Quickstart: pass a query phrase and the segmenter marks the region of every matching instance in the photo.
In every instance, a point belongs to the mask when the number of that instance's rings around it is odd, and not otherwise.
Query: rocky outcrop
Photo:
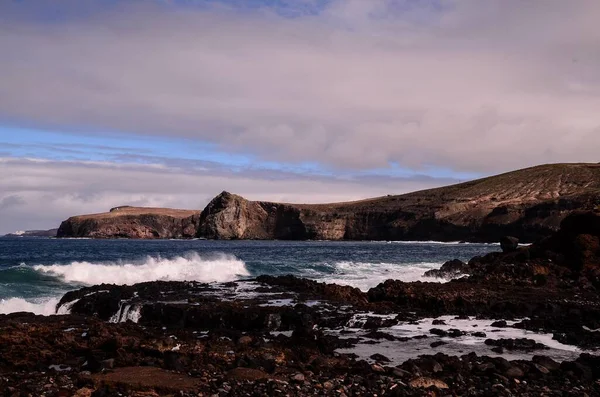
[[[223,192],[214,198],[202,212],[154,208],[116,207],[108,213],[73,217],[64,222],[58,230],[58,237],[130,238],[185,238],[194,236],[212,239],[359,240],[427,240],[497,242],[504,236],[514,236],[504,247],[514,251],[516,241],[529,242],[548,236],[559,228],[560,222],[574,210],[591,210],[600,205],[600,164],[554,164],[530,168],[460,184],[401,195],[394,195],[353,202],[322,204],[293,204],[257,201],[252,201],[228,192]]]
[[[75,216],[62,222],[57,232],[57,237],[121,238],[141,238],[145,239],[164,238],[191,238],[195,236],[199,223],[200,211],[180,210],[161,208],[148,208],[124,206],[113,208],[110,212],[98,214]]]
[[[530,242],[547,236],[558,229],[561,221],[574,210],[593,209],[600,205],[600,164],[556,164],[540,166],[451,186],[395,196],[390,196],[354,202],[310,205],[251,201],[225,191],[211,201],[202,214],[197,236],[215,239],[289,239],[362,240],[421,240],[498,242],[503,236],[515,236],[506,247],[514,250],[515,240]]]

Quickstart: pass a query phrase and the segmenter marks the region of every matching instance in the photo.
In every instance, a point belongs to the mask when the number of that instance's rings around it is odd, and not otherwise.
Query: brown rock
[[[427,377],[419,377],[409,382],[409,385],[414,388],[423,388],[436,387],[439,389],[448,389],[448,385],[444,382],[438,379],[431,378]]]

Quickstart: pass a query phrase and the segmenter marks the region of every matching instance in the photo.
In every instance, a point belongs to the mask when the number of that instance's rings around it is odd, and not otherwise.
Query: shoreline
[[[114,395],[149,396],[178,394],[182,396],[215,395],[376,395],[395,396],[468,395],[600,395],[600,298],[600,213],[589,212],[573,214],[564,220],[559,231],[549,238],[527,246],[503,243],[503,251],[472,258],[468,263],[454,260],[426,273],[436,277],[459,277],[445,283],[385,281],[365,291],[349,286],[323,283],[293,276],[261,276],[246,280],[210,284],[186,281],[152,281],[129,285],[101,284],[65,293],[56,308],[67,315],[39,316],[23,313],[0,315],[0,390],[11,395],[28,394],[41,389],[49,396],[67,395],[90,396]]]

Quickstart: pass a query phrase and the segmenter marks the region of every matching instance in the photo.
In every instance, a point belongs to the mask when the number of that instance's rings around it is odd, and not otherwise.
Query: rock
[[[437,361],[433,359],[427,358],[422,358],[418,364],[418,367],[422,373],[433,373],[442,372],[443,368],[441,364]]]
[[[506,370],[505,375],[510,378],[520,378],[524,376],[525,374],[522,369],[518,368],[520,367],[512,366]]]
[[[443,341],[437,341],[432,343],[429,345],[433,348],[440,347],[438,346],[446,345],[447,343]]]
[[[432,321],[432,325],[446,325],[445,321],[440,319],[435,319]]]
[[[113,208],[110,212],[98,214],[74,216],[62,222],[57,231],[56,237],[122,238],[149,239],[162,238],[193,238],[199,225],[200,211],[171,209],[167,208],[149,208],[124,206],[124,207]]]
[[[457,259],[453,259],[455,260],[448,261],[443,264],[440,269],[436,269],[430,270],[424,273],[424,276],[429,277],[447,278],[456,277],[457,275],[464,274],[468,273],[468,265],[465,263]],[[432,325],[436,325],[435,323]]]
[[[535,369],[540,373],[545,375],[550,373],[550,370],[543,366],[539,364],[533,362],[532,367]]]
[[[414,388],[424,388],[435,387],[439,389],[448,389],[448,385],[444,382],[438,379],[431,378],[427,377],[419,377],[414,379],[409,382],[409,385]]]
[[[227,373],[227,378],[234,380],[243,380],[252,381],[268,379],[271,377],[263,371],[258,369],[238,367],[231,370]]]
[[[532,241],[548,236],[557,229],[562,219],[576,208],[593,209],[595,204],[593,198],[600,186],[600,175],[595,164],[554,164],[524,169],[467,183],[396,196],[392,195],[357,202],[305,205],[252,201],[228,192],[223,192],[214,198],[202,212],[197,237],[220,239],[288,239],[375,240],[398,240],[497,241],[507,233],[523,240]],[[550,190],[560,192],[560,197],[551,198],[545,195],[531,195],[531,189],[541,192]]]
[[[492,322],[491,327],[502,328],[508,327],[507,326],[507,322],[504,320],[498,320],[500,321],[496,321]]]
[[[405,378],[413,376],[413,374],[398,367],[396,367],[392,369],[392,374],[397,377],[401,378]]]
[[[237,343],[239,344],[237,345],[248,345],[248,344],[252,343],[253,339],[252,337],[248,336],[243,336],[239,338]],[[271,328],[270,326],[269,328]]]
[[[115,360],[111,358],[112,359],[107,359],[102,361],[101,364],[102,368],[107,369],[113,369],[114,367]]]
[[[292,378],[292,380],[296,382],[301,383],[305,381],[305,376],[303,374],[299,373],[297,374],[295,374]]]
[[[429,330],[430,333],[438,336],[443,337],[448,336],[448,332],[437,328],[433,328]]]
[[[452,328],[454,329],[449,329],[447,332],[447,336],[450,337],[455,338],[460,337],[466,335],[466,332],[462,331],[458,329]]]
[[[487,339],[485,342],[486,345],[491,346],[495,346],[504,348],[510,350],[516,350],[531,351],[544,349],[548,349],[548,347],[531,339],[523,338],[512,339],[512,338],[495,339]]]
[[[519,239],[515,237],[507,236],[505,236],[500,239],[500,243],[502,251],[505,252],[513,252],[517,250],[518,249]]]
[[[550,371],[556,371],[560,368],[560,364],[550,358],[545,356],[536,355],[531,358],[533,362],[546,368]]]
[[[384,363],[385,362],[390,362],[390,359],[385,356],[381,354],[374,354],[370,356],[371,359],[375,361]]]
[[[78,390],[75,392],[74,397],[91,397],[93,392],[93,390],[86,387],[78,389]]]
[[[372,371],[378,373],[384,373],[387,371],[383,367],[377,364],[372,364],[371,367]]]

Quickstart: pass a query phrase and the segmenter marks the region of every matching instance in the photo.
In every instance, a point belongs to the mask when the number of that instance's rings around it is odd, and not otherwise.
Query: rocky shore
[[[600,213],[582,212],[568,215],[558,232],[530,246],[520,247],[510,238],[502,246],[504,251],[477,257],[466,263],[451,260],[432,276],[463,276],[446,283],[387,281],[365,292],[350,287],[287,276],[262,276],[255,279],[219,284],[188,282],[152,282],[128,286],[98,285],[67,293],[58,304],[57,311],[71,314],[45,317],[22,313],[0,316],[0,394],[11,396],[261,396],[265,395],[396,396],[600,396]]]

